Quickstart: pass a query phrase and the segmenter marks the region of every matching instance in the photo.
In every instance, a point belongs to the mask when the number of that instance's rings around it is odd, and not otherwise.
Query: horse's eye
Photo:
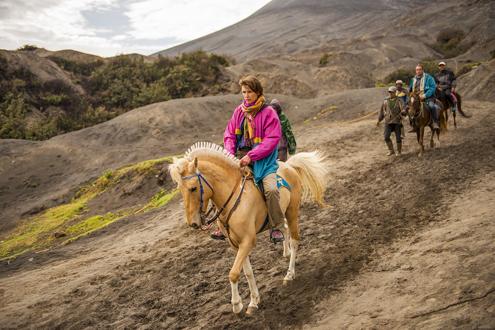
[[[189,189],[191,193],[192,192],[195,192],[197,189],[197,187],[193,187]]]

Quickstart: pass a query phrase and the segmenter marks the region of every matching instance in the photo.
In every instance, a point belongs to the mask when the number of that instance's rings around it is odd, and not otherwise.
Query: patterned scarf
[[[265,99],[263,95],[261,95],[254,104],[248,104],[244,101],[242,105],[242,108],[245,119],[243,128],[244,134],[244,140],[248,146],[252,146],[252,140],[254,137],[254,129],[252,125],[252,122],[257,114],[263,107],[265,103]]]

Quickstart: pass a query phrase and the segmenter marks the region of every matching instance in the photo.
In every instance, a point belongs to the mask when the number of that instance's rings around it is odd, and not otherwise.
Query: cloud
[[[129,9],[125,14],[129,17],[132,30],[130,33],[133,37],[140,39],[157,39],[167,37],[174,37],[182,41],[190,40],[208,34],[235,23],[251,14],[269,1],[265,0],[254,0],[250,1],[248,6],[243,2],[224,0],[185,0],[181,1],[171,0],[146,0],[129,4]]]
[[[207,34],[232,24],[246,17],[270,1],[268,0],[252,0],[247,7],[244,3],[228,0],[184,0],[180,1],[162,0],[46,0],[42,1],[20,0],[0,0],[0,48],[14,49],[26,44],[32,44],[52,50],[64,49],[68,48],[105,56],[111,56],[121,53],[137,53],[149,54]]]

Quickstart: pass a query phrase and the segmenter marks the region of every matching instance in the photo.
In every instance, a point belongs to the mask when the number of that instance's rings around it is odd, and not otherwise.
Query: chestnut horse
[[[441,102],[436,99],[435,102],[440,108],[439,114],[440,124],[440,129],[434,130],[431,113],[427,108],[426,102],[420,101],[419,93],[411,93],[409,102],[408,113],[411,123],[416,132],[418,142],[420,149],[418,156],[421,157],[424,152],[424,130],[426,126],[429,126],[431,130],[430,147],[434,148],[435,145],[434,138],[436,132],[438,143],[440,140],[440,133],[447,129],[446,118],[446,109],[444,109]]]
[[[255,245],[258,233],[266,228],[267,209],[262,194],[253,182],[250,168],[241,168],[238,159],[219,146],[212,143],[201,142],[192,145],[183,158],[177,159],[168,167],[173,180],[177,183],[184,202],[186,223],[194,229],[206,228],[215,220],[237,254],[229,275],[232,296],[231,301],[234,313],[240,313],[244,307],[237,287],[242,268],[247,279],[250,292],[250,301],[246,314],[252,314],[257,310],[260,298],[249,256]],[[322,206],[326,182],[327,172],[323,156],[317,152],[306,152],[294,155],[285,163],[280,162],[277,174],[285,179],[290,184],[290,190],[284,187],[280,188],[280,203],[285,215],[287,230],[284,245],[284,256],[290,256],[288,271],[284,279],[284,283],[295,279],[295,262],[299,239],[300,241],[298,218],[301,201],[310,198]],[[211,200],[217,210],[215,216],[208,218],[210,212],[206,213],[208,204]]]

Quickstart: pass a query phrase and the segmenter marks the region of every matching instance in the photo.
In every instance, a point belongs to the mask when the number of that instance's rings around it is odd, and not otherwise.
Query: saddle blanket
[[[281,187],[285,187],[286,188],[290,191],[291,191],[291,187],[289,183],[282,177],[277,174],[277,188],[280,190]]]

